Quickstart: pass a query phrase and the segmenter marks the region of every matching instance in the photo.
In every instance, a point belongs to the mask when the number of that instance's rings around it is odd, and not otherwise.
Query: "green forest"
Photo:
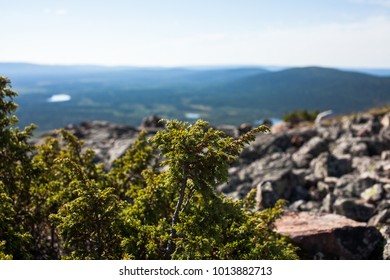
[[[141,132],[135,144],[107,170],[95,161],[93,151],[84,148],[82,142],[65,130],[59,130],[56,137],[47,137],[42,145],[33,146],[29,141],[36,126],[31,125],[22,129],[18,128],[18,119],[15,115],[17,108],[14,100],[17,95],[11,88],[8,78],[0,77],[0,259],[223,259],[297,259],[297,250],[286,237],[274,232],[273,224],[283,212],[283,202],[279,201],[275,207],[259,211],[255,210],[255,194],[252,190],[244,200],[233,201],[216,193],[215,186],[228,180],[228,168],[236,159],[245,145],[254,140],[257,133],[265,133],[269,130],[264,125],[254,129],[235,140],[201,120],[191,124],[174,120],[165,120],[165,128],[153,135]]]

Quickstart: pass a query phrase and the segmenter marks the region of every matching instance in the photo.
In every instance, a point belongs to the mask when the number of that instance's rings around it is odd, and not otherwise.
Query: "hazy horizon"
[[[0,47],[0,61],[58,65],[87,65],[149,67],[249,66],[290,67],[316,66],[338,68],[373,68],[377,69],[390,68],[390,0],[346,0],[312,1],[305,0],[293,1],[258,1],[254,0],[232,1],[159,0],[133,1],[113,0],[109,2],[85,0],[52,1],[46,0],[35,1],[19,0],[3,2],[0,24],[5,27],[1,35],[6,39]]]

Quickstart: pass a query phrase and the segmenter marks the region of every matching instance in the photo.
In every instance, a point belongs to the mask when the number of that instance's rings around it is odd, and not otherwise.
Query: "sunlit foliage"
[[[296,250],[286,238],[274,232],[273,223],[283,213],[281,201],[274,208],[259,212],[254,210],[254,192],[250,193],[245,200],[233,201],[217,194],[215,186],[228,180],[228,168],[236,159],[245,145],[254,140],[257,133],[269,132],[266,127],[261,126],[234,140],[221,131],[211,128],[208,123],[200,120],[193,124],[176,121],[165,121],[165,128],[152,136],[143,131],[135,142],[122,157],[115,161],[111,170],[106,170],[102,165],[95,162],[93,151],[84,147],[82,142],[65,130],[58,131],[55,137],[48,137],[39,145],[33,146],[29,142],[34,126],[28,127],[21,131],[16,127],[17,119],[13,114],[17,108],[12,99],[17,95],[9,87],[9,80],[0,77],[0,259],[220,259],[296,259]]]

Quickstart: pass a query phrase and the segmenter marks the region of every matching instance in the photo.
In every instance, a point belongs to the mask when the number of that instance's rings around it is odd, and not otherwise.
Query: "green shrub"
[[[253,211],[254,199],[253,191],[245,200],[233,201],[216,194],[216,186],[228,180],[228,168],[236,159],[245,145],[254,140],[256,133],[269,131],[264,125],[248,132],[235,140],[221,131],[211,128],[206,121],[198,121],[193,125],[176,121],[166,121],[166,128],[149,138],[145,132],[141,132],[135,144],[119,159],[115,161],[112,169],[108,171],[94,161],[94,152],[84,148],[82,142],[65,130],[59,131],[57,137],[49,137],[40,145],[35,147],[28,142],[34,127],[30,126],[21,131],[16,127],[17,119],[13,114],[17,107],[12,98],[17,94],[9,89],[9,80],[0,77],[0,259],[60,259],[263,259],[297,259],[296,250],[287,239],[274,231],[273,224],[283,211],[280,203],[274,208],[259,212]]]
[[[310,112],[305,109],[302,110],[298,110],[291,112],[287,113],[283,116],[283,120],[287,122],[296,123],[308,121],[309,122],[313,122],[316,118],[320,111],[316,110]]]

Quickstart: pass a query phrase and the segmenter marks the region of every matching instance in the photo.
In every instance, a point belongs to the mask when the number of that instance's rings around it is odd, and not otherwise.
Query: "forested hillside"
[[[230,108],[239,115],[239,108],[245,108],[247,120],[252,113],[253,118],[257,113],[262,112],[267,116],[282,116],[286,113],[298,109],[321,110],[332,110],[338,114],[343,114],[364,111],[370,108],[390,103],[390,78],[373,76],[365,74],[315,67],[289,69],[276,72],[270,72],[232,82],[229,86],[219,88],[210,95],[193,98],[192,102],[197,104],[202,102],[214,108]]]

